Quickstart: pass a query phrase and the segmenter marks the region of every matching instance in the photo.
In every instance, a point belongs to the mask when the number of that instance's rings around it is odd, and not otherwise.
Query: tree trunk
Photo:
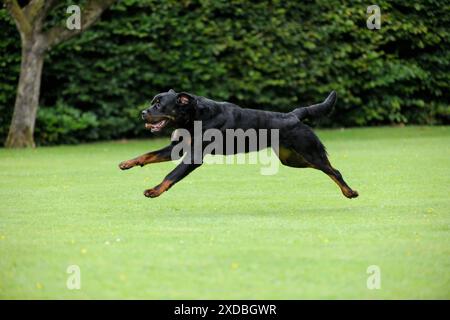
[[[16,148],[25,147],[34,147],[35,145],[33,136],[39,100],[41,79],[42,70],[45,51],[42,39],[39,37],[32,37],[22,41],[22,54],[21,69],[16,98],[12,120],[7,138],[5,144],[6,147]]]
[[[34,147],[35,145],[33,136],[39,100],[42,69],[46,50],[82,32],[98,20],[103,11],[117,0],[89,0],[84,7],[82,23],[81,28],[77,30],[69,30],[66,26],[60,25],[54,26],[50,30],[43,32],[44,21],[48,13],[57,4],[57,0],[35,0],[29,1],[27,5],[21,7],[18,0],[3,0],[4,5],[15,21],[16,25],[21,37],[22,49],[22,54],[21,69],[16,98],[13,115],[8,135],[5,144],[6,147]]]

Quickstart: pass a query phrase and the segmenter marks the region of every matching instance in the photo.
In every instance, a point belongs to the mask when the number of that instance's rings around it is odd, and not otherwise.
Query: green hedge
[[[377,1],[382,13],[381,30],[367,30],[367,1],[339,1],[335,0],[303,1],[183,0],[122,0],[103,15],[103,19],[87,32],[50,52],[45,62],[36,139],[39,144],[60,143],[139,136],[144,134],[138,115],[141,106],[156,93],[170,88],[191,92],[220,100],[228,100],[247,107],[286,111],[298,106],[321,101],[332,88],[339,93],[339,101],[334,115],[319,124],[326,126],[355,126],[402,123],[417,124],[436,124],[449,123],[450,17],[450,5],[445,1]],[[5,10],[0,9],[0,27],[3,35],[0,42],[0,141],[5,139],[13,105],[20,60],[19,37]],[[60,10],[60,20],[66,13]]]

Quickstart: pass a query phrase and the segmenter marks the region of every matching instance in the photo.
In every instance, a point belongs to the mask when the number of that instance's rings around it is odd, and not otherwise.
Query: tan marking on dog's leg
[[[145,190],[144,193],[145,196],[148,197],[152,198],[157,197],[170,188],[173,183],[173,181],[165,179],[157,186],[151,189]]]

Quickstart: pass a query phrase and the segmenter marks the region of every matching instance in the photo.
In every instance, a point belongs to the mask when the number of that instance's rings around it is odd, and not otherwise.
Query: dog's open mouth
[[[168,119],[164,119],[159,121],[151,123],[149,122],[145,123],[145,128],[151,130],[151,132],[157,132],[161,130],[168,124],[169,120]]]

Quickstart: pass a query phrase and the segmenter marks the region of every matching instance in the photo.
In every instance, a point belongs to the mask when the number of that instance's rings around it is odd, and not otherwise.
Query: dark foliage
[[[450,4],[446,1],[378,1],[382,15],[381,30],[367,30],[367,2],[327,0],[311,1],[282,1],[204,0],[200,1],[158,0],[122,0],[103,15],[102,20],[80,36],[50,52],[45,62],[36,135],[36,142],[40,144],[71,143],[91,140],[138,136],[144,134],[138,112],[144,103],[156,93],[172,88],[210,97],[217,100],[227,100],[246,107],[285,111],[289,111],[298,106],[322,101],[332,89],[338,91],[339,99],[334,115],[320,125],[327,126],[354,126],[401,123],[418,124],[440,124],[449,122],[450,50]],[[0,141],[5,139],[11,116],[20,64],[20,40],[14,26],[4,9],[0,9],[0,28],[2,32],[0,43]]]

